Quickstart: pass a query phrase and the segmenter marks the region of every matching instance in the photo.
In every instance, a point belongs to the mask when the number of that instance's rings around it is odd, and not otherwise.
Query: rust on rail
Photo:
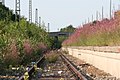
[[[45,59],[45,56],[41,57],[36,63],[37,67],[41,67],[40,66]],[[31,77],[33,72],[35,71],[35,67],[33,65],[32,67],[27,70],[29,71],[27,71],[30,77]],[[25,75],[21,76],[18,80],[24,80],[24,76]]]
[[[62,54],[61,55],[61,56],[64,61],[72,72],[74,72],[77,78],[81,80],[87,80],[87,78],[86,78],[74,67],[66,57]]]

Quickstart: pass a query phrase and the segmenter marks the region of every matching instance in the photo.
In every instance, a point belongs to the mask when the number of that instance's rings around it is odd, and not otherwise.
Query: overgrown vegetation
[[[26,65],[32,61],[36,61],[42,54],[43,52],[51,46],[50,40],[47,33],[43,27],[43,26],[38,27],[38,26],[33,23],[28,23],[24,17],[21,17],[20,22],[20,26],[18,26],[18,22],[15,22],[15,16],[12,11],[13,10],[10,10],[4,6],[0,4],[0,71],[1,71],[9,67],[9,65],[15,66]]]
[[[50,53],[46,54],[46,60],[50,63],[55,63],[57,60],[59,56],[58,52],[56,51],[51,51]]]
[[[108,19],[104,19],[100,21],[95,21],[91,23],[88,23],[82,26],[81,26],[77,29],[76,30],[74,34],[70,36],[67,40],[64,41],[62,45],[65,46],[116,46],[120,45],[120,11],[116,11],[118,12],[115,12],[114,18]]]

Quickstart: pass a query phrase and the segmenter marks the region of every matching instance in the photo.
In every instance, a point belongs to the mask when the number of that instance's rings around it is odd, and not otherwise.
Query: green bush
[[[4,15],[4,16],[0,16],[0,67],[3,67],[3,65],[1,65],[1,64],[4,64],[4,66],[14,65],[14,66],[17,66],[17,65],[26,65],[32,61],[34,61],[37,60],[37,58],[39,58],[42,54],[43,51],[45,51],[48,48],[48,46],[51,46],[51,42],[49,40],[47,32],[44,29],[42,29],[42,26],[39,27],[34,24],[34,23],[29,23],[28,21],[26,21],[26,19],[24,17],[21,17],[21,19],[20,19],[20,25],[18,26],[18,22],[14,22],[13,17],[15,15],[12,13],[12,11],[9,10],[8,8],[6,8],[5,6],[0,5],[0,11],[3,11],[3,13],[0,12],[0,15]],[[40,44],[42,47],[40,47]],[[41,43],[41,44],[38,43]],[[39,47],[38,44],[39,44]],[[8,14],[9,13],[9,14]],[[12,17],[12,18],[11,18]]]

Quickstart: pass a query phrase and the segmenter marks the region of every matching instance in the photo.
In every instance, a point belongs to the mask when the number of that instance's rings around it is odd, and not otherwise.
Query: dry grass
[[[51,51],[50,53],[46,54],[46,60],[51,63],[55,63],[57,60],[59,56],[58,52],[56,51]]]

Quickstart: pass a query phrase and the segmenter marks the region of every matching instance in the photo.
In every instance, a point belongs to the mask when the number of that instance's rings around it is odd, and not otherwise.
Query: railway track
[[[67,66],[72,73],[73,71],[74,76],[75,74],[75,79],[78,80],[92,80],[92,78],[84,74],[84,75],[77,69],[75,65],[70,62],[68,58],[67,58],[62,54],[61,53],[61,57],[67,65]]]
[[[75,77],[74,77],[72,72],[71,72],[67,66],[63,61],[61,57],[59,56],[56,62],[54,63],[48,63],[44,68],[42,74],[40,78],[40,80],[59,80],[63,79],[68,80],[75,80]],[[71,75],[71,76],[70,77],[70,75]]]
[[[33,64],[32,67],[29,68],[27,72],[29,76],[29,80],[31,80],[32,75],[35,71],[35,68]],[[41,67],[39,66],[44,62],[45,58],[45,56],[41,57],[36,63],[37,67]],[[17,80],[25,80],[24,77],[26,75],[24,75],[22,76]]]
[[[54,63],[48,63],[44,58],[46,57],[42,57],[37,63],[37,67],[41,67],[39,66],[44,63],[45,64],[43,68],[41,69],[43,70],[38,70],[37,69],[36,74],[35,71],[35,67],[33,66],[28,70],[29,78],[31,80],[92,80],[91,78],[87,76],[82,74],[76,67],[77,66],[73,65],[71,61],[67,58],[66,57],[66,56],[61,53],[59,53],[59,56],[56,62]],[[23,76],[18,79],[20,80],[25,80],[24,77],[25,76]],[[33,73],[35,73],[35,74],[36,75],[34,78],[33,75]]]

